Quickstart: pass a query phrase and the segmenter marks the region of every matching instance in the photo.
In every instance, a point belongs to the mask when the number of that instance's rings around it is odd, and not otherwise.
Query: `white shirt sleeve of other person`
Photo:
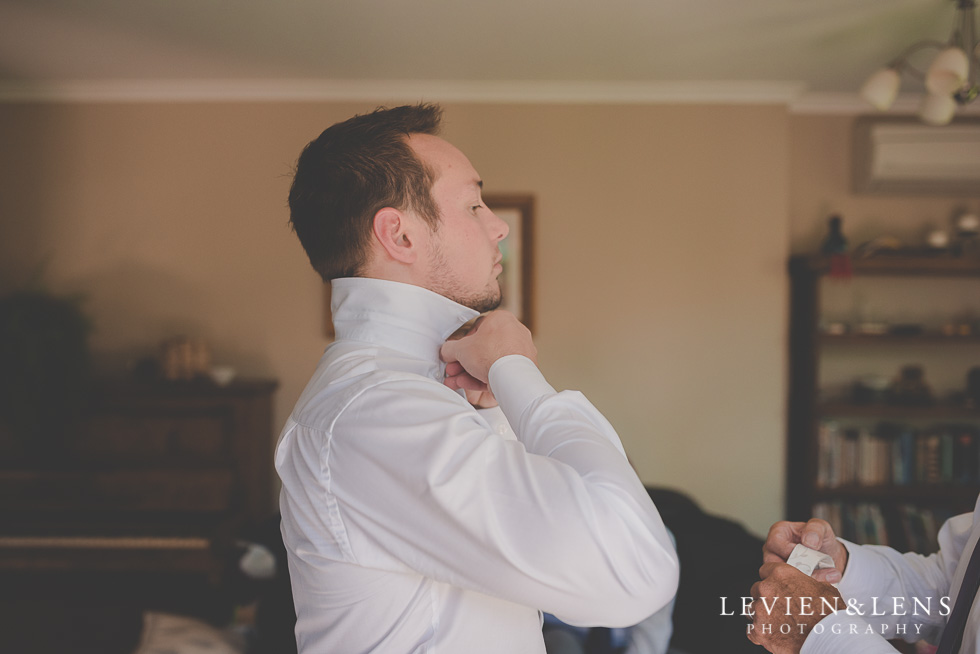
[[[911,553],[902,554],[889,547],[856,545],[840,538],[848,551],[848,563],[838,588],[844,600],[858,609],[829,615],[820,622],[806,639],[800,654],[858,653],[863,654],[895,653],[895,649],[886,640],[899,639],[911,642],[922,640],[935,644],[939,641],[974,547],[980,535],[980,497],[973,513],[956,516],[945,523],[938,534],[939,552],[928,556]],[[965,628],[961,654],[980,653],[980,602],[974,602]]]

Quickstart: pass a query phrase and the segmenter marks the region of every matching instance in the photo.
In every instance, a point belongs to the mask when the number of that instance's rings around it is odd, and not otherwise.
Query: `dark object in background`
[[[70,599],[53,603],[46,584],[26,584],[5,585],[0,603],[0,652],[18,654],[131,654],[139,644],[142,625],[142,609],[120,595],[111,606],[96,602],[75,602]],[[99,584],[99,579],[83,581],[80,575],[77,585],[87,584],[90,595],[94,584]],[[101,599],[104,592],[100,590],[98,594]]]
[[[918,365],[906,365],[901,368],[899,375],[893,382],[889,390],[889,399],[892,404],[911,406],[925,406],[933,404],[934,400],[931,389],[925,379],[924,369]]]
[[[852,401],[856,404],[868,405],[867,404],[883,403],[887,401],[891,380],[887,377],[876,375],[867,375],[855,381],[852,391]]]
[[[87,342],[89,323],[79,307],[78,299],[57,297],[42,291],[18,291],[0,299],[0,423],[6,426],[28,456],[55,456],[58,451],[57,444],[85,406],[90,385],[90,355]]]
[[[912,323],[903,324],[897,324],[890,326],[889,331],[890,334],[898,336],[915,336],[922,335],[925,331],[924,325]]]
[[[967,374],[966,389],[966,402],[971,406],[975,408],[980,408],[980,365],[970,369]]]
[[[282,540],[280,528],[281,517],[277,515],[257,525],[255,530],[244,535],[246,540],[265,546],[276,560],[276,573],[271,579],[255,580],[242,579],[240,583],[247,585],[257,602],[255,617],[255,638],[248,650],[248,654],[296,654],[297,648],[295,637],[295,629],[296,619],[287,562],[287,554]]]
[[[848,242],[842,231],[842,218],[838,215],[834,215],[828,221],[828,233],[821,246],[821,254],[829,256],[830,260],[829,278],[837,279],[849,279],[852,275],[852,267],[847,250]]]
[[[751,534],[736,522],[707,514],[686,495],[672,490],[647,487],[648,493],[656,505],[665,523],[675,536],[680,566],[680,580],[673,613],[673,634],[670,646],[691,654],[763,654],[765,649],[750,642],[746,634],[747,618],[741,616],[742,596],[750,596],[750,588],[759,579],[758,572],[761,565],[763,540]],[[726,611],[737,615],[722,616],[721,597],[726,597]],[[718,556],[721,550],[725,551],[724,556]]]

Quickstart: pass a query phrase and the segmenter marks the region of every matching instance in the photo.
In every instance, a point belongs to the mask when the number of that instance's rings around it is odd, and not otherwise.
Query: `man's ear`
[[[402,263],[409,264],[414,263],[418,255],[415,239],[414,223],[409,216],[394,208],[387,207],[380,210],[375,214],[373,224],[373,234],[378,243],[392,260]]]

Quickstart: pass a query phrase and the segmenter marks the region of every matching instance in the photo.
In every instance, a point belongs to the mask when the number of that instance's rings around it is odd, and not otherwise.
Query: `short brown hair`
[[[289,195],[290,221],[314,268],[325,281],[339,277],[357,276],[362,272],[375,214],[384,207],[415,211],[435,229],[439,220],[438,210],[430,194],[435,175],[415,154],[406,139],[411,133],[436,134],[440,126],[442,111],[437,104],[419,104],[392,108],[381,107],[369,114],[359,115],[329,127],[305,147],[299,158]]]

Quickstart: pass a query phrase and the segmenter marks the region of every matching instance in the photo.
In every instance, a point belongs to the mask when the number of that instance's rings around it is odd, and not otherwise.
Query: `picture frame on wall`
[[[509,233],[500,243],[503,271],[498,278],[502,299],[500,308],[513,312],[523,324],[533,331],[534,317],[534,197],[530,194],[488,194],[483,195],[485,205],[509,225]]]
[[[483,194],[484,204],[509,225],[509,233],[500,243],[503,271],[498,278],[502,296],[500,308],[513,312],[523,324],[533,331],[534,293],[534,197],[530,194]],[[330,284],[323,284],[323,329],[325,337],[333,339],[335,335],[330,308],[331,294]]]

